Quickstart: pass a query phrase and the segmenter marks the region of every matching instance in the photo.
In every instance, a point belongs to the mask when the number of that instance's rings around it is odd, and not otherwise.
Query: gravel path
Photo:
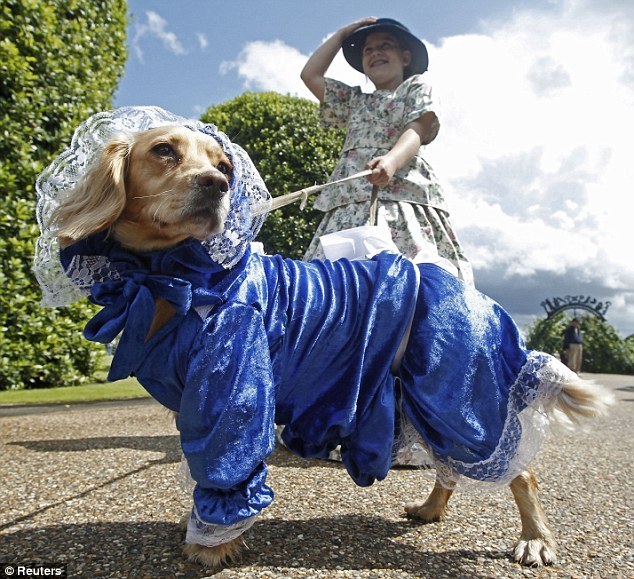
[[[448,520],[433,525],[418,525],[401,517],[403,503],[426,495],[434,482],[431,472],[418,469],[394,469],[386,480],[367,489],[355,487],[338,463],[301,460],[282,448],[271,457],[269,479],[277,498],[247,535],[248,549],[241,562],[214,575],[219,578],[302,577],[356,578],[411,577],[491,578],[538,577],[601,578],[634,577],[634,528],[632,480],[634,376],[586,376],[599,379],[614,389],[619,401],[608,418],[596,422],[593,431],[551,436],[534,465],[541,484],[542,499],[559,541],[560,560],[557,566],[541,570],[525,569],[512,562],[509,554],[519,531],[519,519],[508,489],[488,495],[458,493],[452,498]],[[1,468],[3,474],[0,493],[0,574],[9,563],[67,564],[68,577],[111,577],[136,578],[174,577],[197,578],[210,576],[209,572],[181,558],[178,520],[190,507],[189,498],[174,481],[180,457],[177,433],[168,413],[151,400],[58,407],[0,409]]]

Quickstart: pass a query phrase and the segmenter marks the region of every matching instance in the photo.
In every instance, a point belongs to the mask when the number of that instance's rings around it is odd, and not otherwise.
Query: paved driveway
[[[247,535],[249,548],[240,563],[216,575],[220,577],[593,577],[634,577],[632,542],[634,535],[632,479],[634,388],[634,376],[585,376],[599,378],[615,391],[619,402],[609,417],[597,422],[593,431],[550,436],[535,465],[541,485],[542,498],[560,543],[560,565],[546,570],[522,570],[508,556],[519,530],[518,518],[509,490],[486,495],[455,494],[446,522],[420,526],[401,517],[403,503],[427,494],[434,478],[420,469],[394,469],[386,480],[367,489],[356,488],[338,463],[301,460],[280,449],[270,458],[270,482],[276,492],[276,500]],[[189,508],[189,498],[174,481],[180,457],[177,433],[168,413],[151,400],[54,407],[0,409],[0,427],[2,480],[0,494],[0,573],[8,564],[33,563],[52,565],[66,563],[69,577],[206,577],[208,572],[181,559],[178,520]]]

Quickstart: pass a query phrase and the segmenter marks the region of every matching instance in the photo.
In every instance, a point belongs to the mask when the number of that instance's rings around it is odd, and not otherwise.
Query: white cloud
[[[175,33],[168,31],[168,22],[158,14],[152,11],[145,12],[146,22],[141,24],[137,24],[135,28],[135,34],[132,40],[132,47],[139,60],[143,63],[143,52],[141,46],[141,41],[144,37],[149,36],[159,39],[167,50],[173,54],[178,55],[185,55],[186,51],[181,43]]]
[[[307,58],[297,50],[278,40],[271,42],[254,41],[245,45],[234,61],[224,61],[219,68],[222,75],[234,71],[243,79],[245,88],[252,90],[273,91],[297,96],[308,97],[307,91],[299,77],[300,72]]]
[[[238,55],[235,60],[223,62],[220,67],[221,74],[227,74],[233,71],[243,80],[245,89],[254,90],[273,91],[316,100],[304,85],[300,78],[300,73],[308,57],[296,49],[281,41],[277,40],[272,42],[256,41],[246,44]],[[364,76],[350,68],[341,54],[338,54],[329,70],[329,76],[354,84],[366,84]]]
[[[203,50],[207,48],[208,46],[208,41],[207,36],[203,33],[199,32],[196,34],[197,38],[199,47]]]
[[[546,17],[535,11],[518,12],[510,22],[497,22],[479,35],[447,37],[437,46],[430,46],[434,88],[442,97],[442,133],[429,150],[430,159],[449,184],[454,222],[474,262],[477,282],[479,272],[494,271],[518,284],[529,276],[545,276],[552,271],[568,281],[572,293],[577,282],[592,284],[600,300],[619,291],[629,292],[629,308],[626,296],[615,296],[609,321],[618,320],[626,333],[634,333],[634,263],[631,258],[632,235],[626,205],[634,180],[630,141],[634,125],[634,13],[616,12],[606,5],[590,13],[588,3],[566,2],[559,15]]]

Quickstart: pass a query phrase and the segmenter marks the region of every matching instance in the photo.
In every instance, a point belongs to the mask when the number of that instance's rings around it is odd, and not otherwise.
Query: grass
[[[25,390],[10,390],[0,391],[0,406],[7,405],[67,404],[71,403],[130,399],[150,396],[147,392],[133,377],[113,382],[106,382],[106,376],[113,356],[105,356],[100,361],[98,368],[94,375],[94,382],[80,386]]]
[[[149,396],[134,377],[119,381],[110,383],[101,382],[72,387],[62,387],[45,389],[0,391],[0,405],[55,404],[111,400],[118,399],[128,399]]]

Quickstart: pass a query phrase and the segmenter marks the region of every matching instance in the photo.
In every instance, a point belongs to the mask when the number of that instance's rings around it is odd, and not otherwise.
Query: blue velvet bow
[[[89,340],[108,344],[121,334],[121,338],[112,362],[108,380],[115,380],[128,377],[136,368],[135,360],[139,360],[153,319],[156,298],[163,298],[173,306],[178,316],[185,316],[192,307],[216,305],[226,300],[226,294],[234,283],[238,283],[244,275],[250,252],[248,247],[240,263],[229,270],[214,262],[199,241],[190,239],[168,250],[134,254],[123,248],[105,232],[101,232],[60,250],[61,265],[66,269],[70,268],[74,258],[92,256],[103,256],[108,259],[111,269],[118,273],[119,278],[94,283],[90,289],[90,301],[105,307],[86,324],[84,335]]]
[[[110,370],[108,380],[115,380],[127,377],[133,372],[153,319],[156,298],[163,298],[173,306],[177,315],[185,316],[192,305],[192,286],[190,281],[158,274],[153,275],[140,271],[121,272],[121,279],[95,284],[91,289],[91,300],[104,308],[85,325],[84,334],[88,340],[104,343],[109,343],[122,333]]]
[[[163,275],[149,275],[144,272],[122,272],[120,280],[111,281],[95,284],[91,289],[91,301],[105,307],[87,323],[84,333],[88,340],[104,343],[109,343],[124,330],[130,317],[141,325],[149,327],[153,317],[155,298],[163,298],[171,304],[179,315],[185,315],[190,309],[192,302],[192,293],[191,282]]]

